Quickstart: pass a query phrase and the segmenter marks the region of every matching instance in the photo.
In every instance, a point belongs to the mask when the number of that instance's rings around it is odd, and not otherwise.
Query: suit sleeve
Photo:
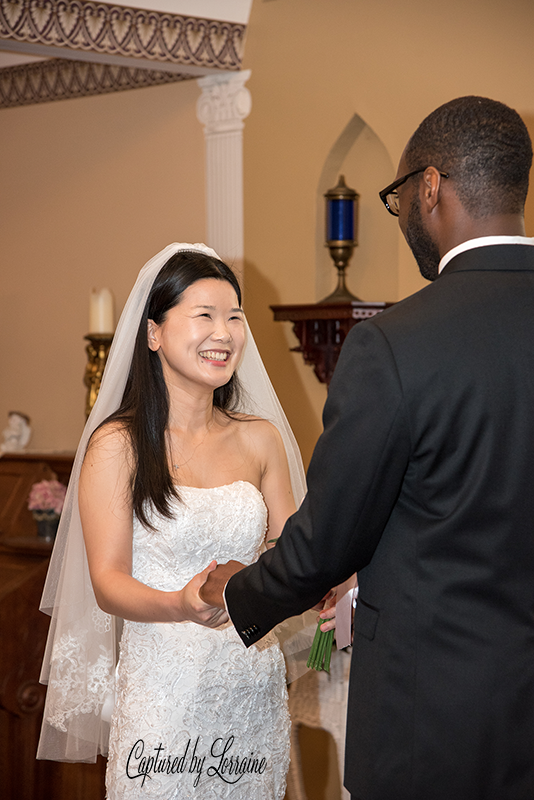
[[[371,321],[356,325],[347,336],[331,384],[323,415],[324,431],[317,443],[307,475],[308,493],[299,510],[287,521],[277,545],[262,555],[258,561],[232,577],[226,586],[226,600],[231,619],[247,647],[261,638],[278,623],[313,606],[331,589],[368,564],[372,557],[399,494],[409,457],[410,443],[401,383],[390,347],[380,328]]]

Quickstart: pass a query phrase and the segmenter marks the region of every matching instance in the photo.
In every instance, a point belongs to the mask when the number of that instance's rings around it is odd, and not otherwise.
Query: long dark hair
[[[148,518],[149,505],[166,518],[173,517],[169,502],[180,497],[169,470],[166,434],[169,412],[169,398],[159,354],[149,349],[147,339],[148,319],[159,325],[164,321],[168,312],[180,302],[183,292],[196,281],[209,278],[228,281],[234,288],[241,306],[241,291],[236,276],[228,266],[218,259],[196,251],[180,251],[169,259],[155,278],[139,325],[129,374],[120,407],[103,424],[115,421],[120,423],[129,438],[133,455],[133,466],[131,483],[133,513],[146,528],[154,529]],[[235,373],[228,383],[214,390],[213,406],[228,414],[237,408],[239,397],[239,382]]]

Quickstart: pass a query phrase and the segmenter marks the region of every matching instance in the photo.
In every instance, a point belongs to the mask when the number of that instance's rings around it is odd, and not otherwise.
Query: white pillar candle
[[[99,291],[93,289],[90,296],[89,333],[94,334],[112,334],[114,331],[114,303],[113,296],[109,289],[104,288]]]

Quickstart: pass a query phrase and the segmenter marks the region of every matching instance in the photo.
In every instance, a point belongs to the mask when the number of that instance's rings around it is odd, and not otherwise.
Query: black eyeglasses
[[[381,199],[389,213],[396,217],[399,217],[399,197],[397,191],[398,187],[402,186],[410,177],[423,172],[429,167],[425,167],[410,172],[401,178],[398,179],[393,182],[383,190],[379,192],[380,199]],[[440,175],[445,178],[449,178],[449,174],[440,171]]]

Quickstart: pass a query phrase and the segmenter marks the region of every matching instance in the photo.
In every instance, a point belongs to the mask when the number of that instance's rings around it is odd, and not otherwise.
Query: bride
[[[198,592],[217,562],[233,559],[249,565],[277,535],[303,495],[304,481],[298,450],[246,325],[238,282],[231,270],[203,245],[170,245],[144,267],[119,322],[100,393],[80,444],[43,602],[53,617],[43,677],[50,683],[38,757],[87,761],[107,751],[107,720],[112,709],[106,782],[108,800],[123,798],[283,799],[289,758],[289,727],[284,660],[274,635],[245,650],[225,612],[207,607]],[[124,621],[115,676],[114,644],[120,633],[117,620]]]

